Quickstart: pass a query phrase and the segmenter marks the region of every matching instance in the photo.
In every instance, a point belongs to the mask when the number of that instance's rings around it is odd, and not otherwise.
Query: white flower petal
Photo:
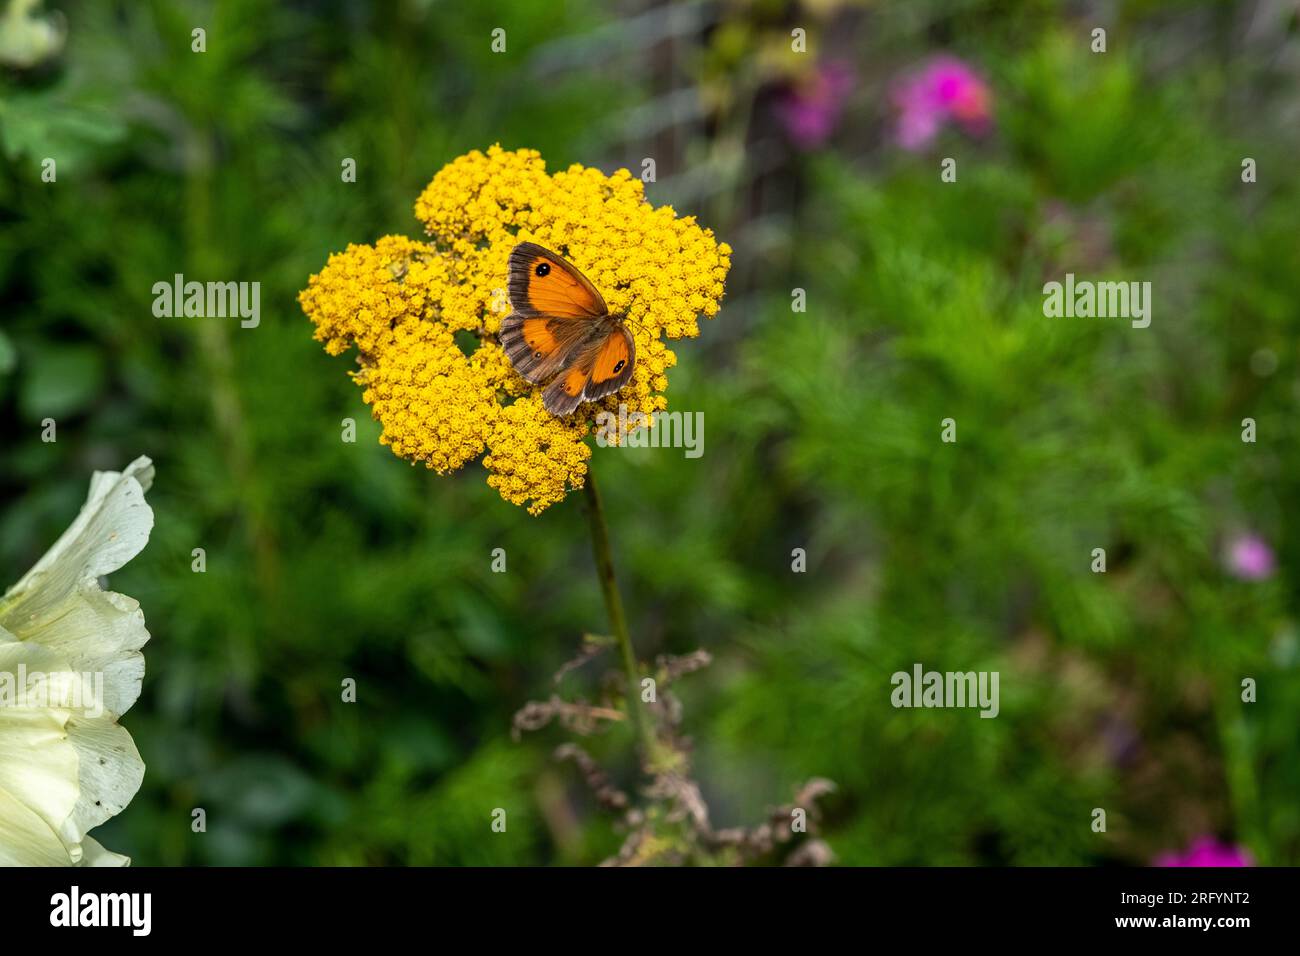
[[[87,831],[111,818],[127,806],[142,784],[145,766],[128,731],[106,716],[91,719],[74,714],[67,723],[68,739],[77,754],[80,793],[74,810],[64,823],[62,833],[71,842],[79,842],[84,839]]]
[[[71,743],[66,727],[70,711],[45,707],[18,706],[12,700],[2,700],[0,704],[0,798],[17,802],[42,822],[36,831],[44,841],[46,831],[56,835],[75,810],[79,796],[77,751]],[[0,643],[0,675],[17,675],[21,664],[29,672],[57,673],[66,664],[49,649],[17,642]],[[0,810],[0,829],[5,825],[5,814]],[[0,836],[0,854],[8,842]],[[26,823],[22,829],[30,830],[32,824]]]
[[[87,500],[74,522],[30,572],[0,599],[0,709],[0,864],[125,866],[130,859],[109,851],[86,833],[124,808],[141,786],[145,766],[128,732],[115,722],[138,698],[145,665],[140,650],[149,637],[137,601],[103,589],[99,578],[120,568],[145,547],[154,518],[144,496],[154,477],[151,461],[140,457],[123,472],[95,473]]]
[[[153,513],[144,496],[155,472],[149,458],[140,457],[123,472],[96,472],[87,500],[76,520],[34,567],[0,601],[0,624],[23,641],[33,640],[64,655],[73,671],[104,673],[104,704],[114,715],[122,715],[138,698],[145,665],[139,650],[149,638],[138,602],[128,597],[101,589],[99,577],[117,570],[144,548],[153,525]]]
[[[68,851],[58,836],[35,811],[3,790],[0,790],[0,866],[67,866],[72,862]]]

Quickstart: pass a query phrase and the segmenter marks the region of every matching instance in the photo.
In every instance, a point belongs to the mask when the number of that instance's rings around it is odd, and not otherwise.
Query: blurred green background
[[[141,864],[589,864],[613,854],[621,839],[568,766],[550,760],[559,729],[511,740],[511,714],[552,690],[550,675],[604,619],[579,495],[535,518],[497,498],[477,464],[444,479],[392,457],[340,360],[324,354],[294,297],[331,252],[393,232],[418,236],[413,200],[441,165],[475,147],[539,148],[550,166],[658,167],[648,198],[696,216],[736,249],[723,310],[696,342],[679,343],[669,405],[706,414],[704,457],[657,449],[594,450],[634,637],[642,657],[707,648],[716,663],[680,685],[699,779],[717,827],[753,823],[810,775],[835,780],[822,829],[840,864],[1139,864],[1210,834],[1268,864],[1300,863],[1300,691],[1297,402],[1300,316],[1300,42],[1294,4],[1261,2],[624,2],[49,2],[28,34],[7,20],[0,50],[0,587],[15,581],[73,518],[93,469],[119,469],[141,453],[154,458],[156,527],[147,550],[111,581],[142,604],[151,633],[143,698],[124,719],[149,767],[139,796],[95,837]],[[958,58],[980,78],[989,120],[981,131],[947,121],[922,145],[899,142],[897,89],[940,53]],[[889,675],[919,662],[930,669],[1000,671],[1001,714],[891,708]],[[1153,323],[1043,317],[1042,284],[1063,275],[1154,283]],[[174,275],[261,283],[261,322],[153,317],[151,286]],[[490,835],[488,813],[510,807],[509,835]],[[342,678],[358,680],[358,704],[339,702]],[[357,444],[340,442],[340,419],[358,419]],[[191,833],[191,808],[207,809],[208,833]],[[509,573],[491,573],[492,549],[507,550]],[[190,572],[192,548],[207,550],[207,573]],[[942,158],[957,159],[957,182],[940,181]],[[1258,702],[1241,702],[1244,677],[1258,681]],[[1242,183],[1242,158],[1256,160],[1259,181]],[[57,443],[39,439],[45,417],[57,419]],[[57,182],[41,181],[43,158],[57,158]],[[1107,809],[1107,833],[1091,831],[1094,807]],[[791,51],[793,28],[807,30],[807,53]],[[1107,29],[1107,52],[1091,51],[1093,28]],[[957,443],[939,441],[946,417],[957,421]],[[343,158],[356,159],[356,183],[340,181]],[[191,52],[193,28],[206,29],[207,52]],[[1107,573],[1091,572],[1096,547],[1107,549]],[[1255,564],[1230,558],[1247,541]]]

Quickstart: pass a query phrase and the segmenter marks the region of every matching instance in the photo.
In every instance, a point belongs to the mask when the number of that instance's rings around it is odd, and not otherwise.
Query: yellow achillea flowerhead
[[[678,218],[671,207],[653,207],[645,200],[642,182],[623,169],[610,176],[580,165],[549,175],[539,153],[529,150],[506,151],[495,145],[485,153],[475,150],[442,168],[418,199],[414,210],[431,238],[425,243],[394,235],[335,254],[298,297],[328,353],[338,355],[355,345],[361,370],[353,374],[383,431],[381,439],[395,454],[446,475],[482,454],[490,485],[505,499],[537,514],[583,484],[591,451],[586,441],[597,413],[626,405],[628,419],[666,409],[667,371],[677,360],[663,340],[698,336],[698,317],[717,314],[732,250],[689,217]],[[495,338],[509,309],[506,289],[508,253],[522,241],[533,241],[566,257],[598,287],[612,313],[627,317],[637,348],[634,376],[625,388],[562,419],[545,412],[538,389],[516,374]]]

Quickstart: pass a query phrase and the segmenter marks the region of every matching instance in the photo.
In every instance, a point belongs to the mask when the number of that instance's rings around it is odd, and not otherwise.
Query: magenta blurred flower
[[[1252,533],[1238,534],[1230,540],[1226,549],[1225,562],[1228,571],[1234,576],[1244,580],[1261,580],[1272,576],[1275,566],[1274,554],[1268,543],[1261,537]]]
[[[836,127],[855,80],[855,75],[851,67],[840,61],[829,61],[820,64],[808,80],[786,92],[776,104],[776,113],[790,138],[799,149],[809,150],[820,147],[830,136]]]
[[[1247,850],[1232,844],[1221,844],[1213,836],[1201,836],[1194,840],[1188,849],[1181,853],[1170,851],[1157,855],[1152,864],[1157,867],[1248,867],[1254,865],[1252,857]]]
[[[939,56],[906,77],[895,86],[892,97],[898,116],[895,138],[904,149],[916,151],[926,148],[938,134],[945,123],[954,122],[970,135],[982,135],[991,127],[992,91],[977,72],[962,61],[952,56]]]

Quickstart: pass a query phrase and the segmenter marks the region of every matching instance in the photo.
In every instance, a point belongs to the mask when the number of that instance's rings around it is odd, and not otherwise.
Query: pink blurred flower
[[[1267,542],[1260,536],[1252,533],[1244,533],[1233,537],[1228,544],[1225,556],[1225,563],[1228,571],[1234,576],[1244,580],[1261,580],[1272,576],[1275,566],[1275,560],[1273,551]]]
[[[808,150],[821,146],[830,136],[838,124],[844,105],[853,86],[855,75],[851,67],[840,61],[828,61],[818,65],[810,79],[784,94],[775,107],[777,115],[797,148]]]
[[[946,122],[953,121],[970,135],[982,135],[991,127],[992,92],[979,74],[961,60],[950,56],[940,56],[931,60],[921,68],[907,76],[895,86],[892,97],[899,114],[895,135],[897,141],[905,150],[918,151],[928,147]]]
[[[1157,855],[1153,862],[1155,867],[1248,867],[1254,865],[1253,859],[1247,850],[1232,844],[1221,844],[1213,836],[1201,836],[1194,840],[1189,848],[1181,853],[1169,851]]]

